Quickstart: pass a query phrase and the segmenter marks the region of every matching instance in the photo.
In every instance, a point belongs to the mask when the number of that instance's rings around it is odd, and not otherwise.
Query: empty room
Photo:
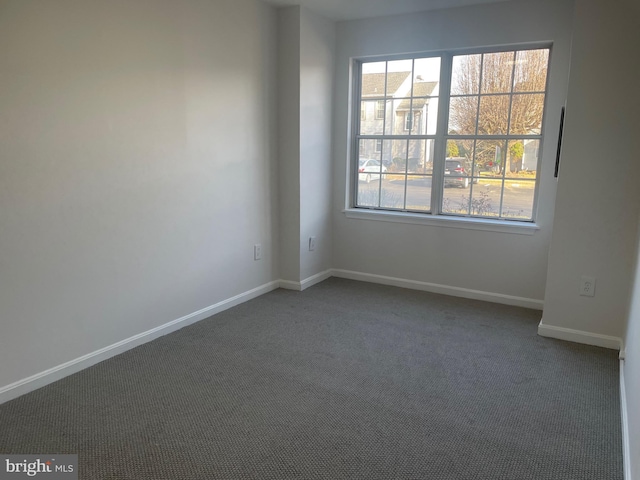
[[[640,480],[640,156],[633,140],[640,129],[639,3],[627,0],[0,0],[0,478],[93,479],[461,479]]]

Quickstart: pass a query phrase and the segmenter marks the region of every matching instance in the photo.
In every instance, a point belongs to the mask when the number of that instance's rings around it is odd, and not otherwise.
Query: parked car
[[[445,177],[444,186],[457,186],[463,188],[468,188],[471,180],[469,177],[470,173],[466,171],[463,164],[464,158],[447,158],[445,161],[445,171],[444,173]]]
[[[369,183],[373,180],[379,180],[382,173],[382,179],[386,178],[385,172],[387,171],[387,167],[381,164],[379,160],[362,158],[359,161],[359,181],[363,181]]]

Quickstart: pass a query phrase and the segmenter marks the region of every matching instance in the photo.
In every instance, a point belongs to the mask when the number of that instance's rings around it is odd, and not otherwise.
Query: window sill
[[[541,228],[536,223],[472,218],[444,216],[434,216],[426,214],[387,211],[357,208],[344,209],[343,212],[347,218],[419,225],[429,225],[442,227],[495,232],[504,233],[526,235],[532,235]]]

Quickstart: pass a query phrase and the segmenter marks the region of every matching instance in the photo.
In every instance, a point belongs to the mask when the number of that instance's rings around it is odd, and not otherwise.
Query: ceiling
[[[284,6],[301,5],[329,18],[335,20],[349,20],[399,14],[411,13],[421,11],[497,2],[506,0],[264,0],[276,6]]]

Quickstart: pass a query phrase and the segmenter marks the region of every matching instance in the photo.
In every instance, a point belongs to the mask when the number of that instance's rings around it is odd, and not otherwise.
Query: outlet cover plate
[[[581,278],[580,289],[580,296],[587,296],[592,297],[595,295],[595,291],[596,281],[595,277],[589,276],[584,276],[584,274]]]

